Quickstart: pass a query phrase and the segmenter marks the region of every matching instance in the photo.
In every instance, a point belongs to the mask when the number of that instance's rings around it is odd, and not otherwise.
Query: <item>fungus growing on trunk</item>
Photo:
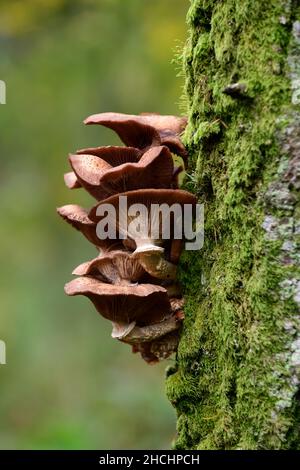
[[[144,150],[156,146],[165,145],[174,153],[181,156],[186,160],[187,152],[180,139],[180,136],[184,130],[187,122],[186,118],[171,116],[165,116],[156,114],[146,113],[139,115],[133,115],[109,112],[92,115],[85,119],[84,123],[88,125],[95,124],[101,125],[110,128],[116,132],[125,145],[135,147]]]
[[[184,317],[181,290],[176,278],[177,265],[183,246],[184,225],[183,210],[186,204],[195,207],[196,199],[192,194],[178,189],[182,158],[186,161],[187,153],[179,138],[186,124],[186,119],[173,116],[162,116],[154,114],[130,115],[114,113],[103,113],[86,118],[85,124],[99,124],[113,129],[128,147],[109,146],[82,149],[68,157],[73,171],[63,175],[69,189],[83,188],[99,201],[89,212],[77,205],[67,205],[57,209],[59,215],[84,235],[99,251],[99,256],[74,268],[73,275],[80,276],[65,285],[65,293],[70,296],[83,295],[90,299],[100,314],[113,323],[112,337],[131,346],[133,352],[139,352],[147,363],[155,363],[176,351],[179,339],[181,325]],[[178,154],[173,158],[171,152]]]

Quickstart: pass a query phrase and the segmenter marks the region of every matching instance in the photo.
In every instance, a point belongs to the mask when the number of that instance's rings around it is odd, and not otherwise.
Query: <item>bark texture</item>
[[[300,419],[299,396],[300,372],[300,286],[299,265],[300,209],[299,204],[300,172],[300,1],[276,0],[192,0],[188,14],[189,38],[182,57],[186,82],[184,99],[188,110],[189,123],[184,138],[190,157],[190,166],[185,185],[205,204],[205,246],[200,252],[187,252],[182,256],[180,274],[186,300],[186,318],[175,365],[167,370],[167,393],[178,414],[178,436],[174,446],[178,449],[300,449]]]

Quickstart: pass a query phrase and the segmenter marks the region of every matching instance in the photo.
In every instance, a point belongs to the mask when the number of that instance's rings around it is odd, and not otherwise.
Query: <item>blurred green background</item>
[[[169,448],[175,433],[175,415],[164,394],[164,369],[172,360],[157,366],[149,366],[130,352],[130,348],[110,339],[110,325],[98,316],[87,298],[67,298],[63,292],[64,283],[71,279],[71,272],[74,267],[94,256],[93,247],[75,231],[56,216],[55,207],[68,203],[91,205],[92,199],[79,190],[71,192],[64,187],[63,173],[68,170],[67,153],[82,147],[118,144],[118,140],[111,131],[98,127],[83,127],[82,120],[89,114],[107,111],[134,113],[149,111],[178,114],[182,84],[172,60],[185,39],[185,18],[189,0],[1,0],[0,5],[0,78],[7,84],[7,105],[0,105],[1,209],[0,339],[7,344],[7,365],[0,365],[0,447],[22,449],[150,449]]]

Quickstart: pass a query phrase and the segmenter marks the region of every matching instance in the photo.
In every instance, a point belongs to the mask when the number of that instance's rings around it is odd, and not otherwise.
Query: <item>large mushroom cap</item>
[[[89,298],[93,303],[100,314],[104,317],[114,322],[119,322],[130,323],[135,320],[140,326],[157,322],[162,320],[170,314],[170,303],[166,289],[159,286],[148,284],[126,285],[110,285],[90,277],[79,277],[66,284],[65,289],[66,294],[71,296],[78,295],[83,295]]]
[[[79,184],[85,188],[90,194],[100,201],[113,194],[139,188],[163,188],[170,187],[173,177],[173,159],[171,154],[167,147],[156,147],[149,149],[140,159],[140,153],[137,149],[117,147],[103,147],[101,152],[99,151],[97,156],[86,154],[69,155],[69,160]]]
[[[86,125],[95,124],[102,125],[115,131],[126,145],[136,147],[142,149],[161,144],[168,146],[173,152],[186,157],[186,151],[179,137],[186,125],[186,118],[171,116],[163,116],[155,114],[130,115],[118,113],[100,113],[88,117],[84,122]]]
[[[138,163],[129,163],[117,166],[105,172],[102,177],[101,181],[106,190],[112,194],[133,190],[145,188],[166,188],[170,187],[173,177],[173,173],[174,167],[172,155],[166,146],[158,146],[150,149],[142,155]]]
[[[117,250],[115,251],[109,252],[101,256],[80,265],[74,270],[72,274],[82,276],[86,275],[99,276],[104,282],[108,282],[112,284],[120,284],[125,282],[130,283],[128,282],[134,283],[140,280],[145,275],[145,271],[137,259],[133,259],[130,253],[125,251]]]
[[[99,201],[109,197],[112,193],[105,190],[100,182],[105,172],[116,166],[125,164],[126,163],[137,163],[141,155],[141,151],[135,148],[127,147],[105,146],[107,147],[101,147],[82,149],[77,151],[76,154],[70,154],[69,159],[71,166],[74,171],[66,174],[65,177],[65,183],[70,189],[77,188],[82,186],[94,197]]]
[[[154,209],[163,204],[170,206],[176,204],[180,205],[175,207],[181,211],[182,207],[187,204],[195,206],[197,201],[196,197],[192,194],[186,191],[169,189],[143,189],[123,193],[112,196],[94,206],[89,213],[89,217],[96,222],[102,219],[97,215],[97,211],[101,204],[110,204],[114,209],[111,213],[111,217],[116,216],[116,221],[113,220],[122,236],[134,240],[137,246],[137,251],[144,251],[140,248],[142,244],[148,251],[151,251],[151,246],[161,244],[164,238],[163,229],[169,227],[163,227],[162,221],[163,217],[157,215]],[[136,204],[141,204],[145,209],[139,218],[129,213],[130,207]],[[127,213],[120,202],[120,197],[126,197],[127,207]],[[158,239],[151,236],[154,233],[158,234]],[[170,213],[170,220],[173,214]]]

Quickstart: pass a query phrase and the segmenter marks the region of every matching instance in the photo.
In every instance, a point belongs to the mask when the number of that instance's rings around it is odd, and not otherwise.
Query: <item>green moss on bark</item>
[[[185,140],[190,156],[190,166],[185,185],[205,203],[205,244],[200,252],[186,252],[181,259],[180,277],[186,300],[186,318],[175,367],[168,371],[167,393],[178,414],[178,437],[174,447],[181,449],[284,449],[299,448],[299,402],[297,398],[300,378],[300,362],[299,199],[299,188],[300,106],[300,66],[300,44],[299,1],[270,0],[265,2],[257,0],[193,0],[188,14],[189,40],[182,56],[186,81],[185,94],[189,119]],[[226,95],[223,89],[235,83],[242,83],[241,94]]]

